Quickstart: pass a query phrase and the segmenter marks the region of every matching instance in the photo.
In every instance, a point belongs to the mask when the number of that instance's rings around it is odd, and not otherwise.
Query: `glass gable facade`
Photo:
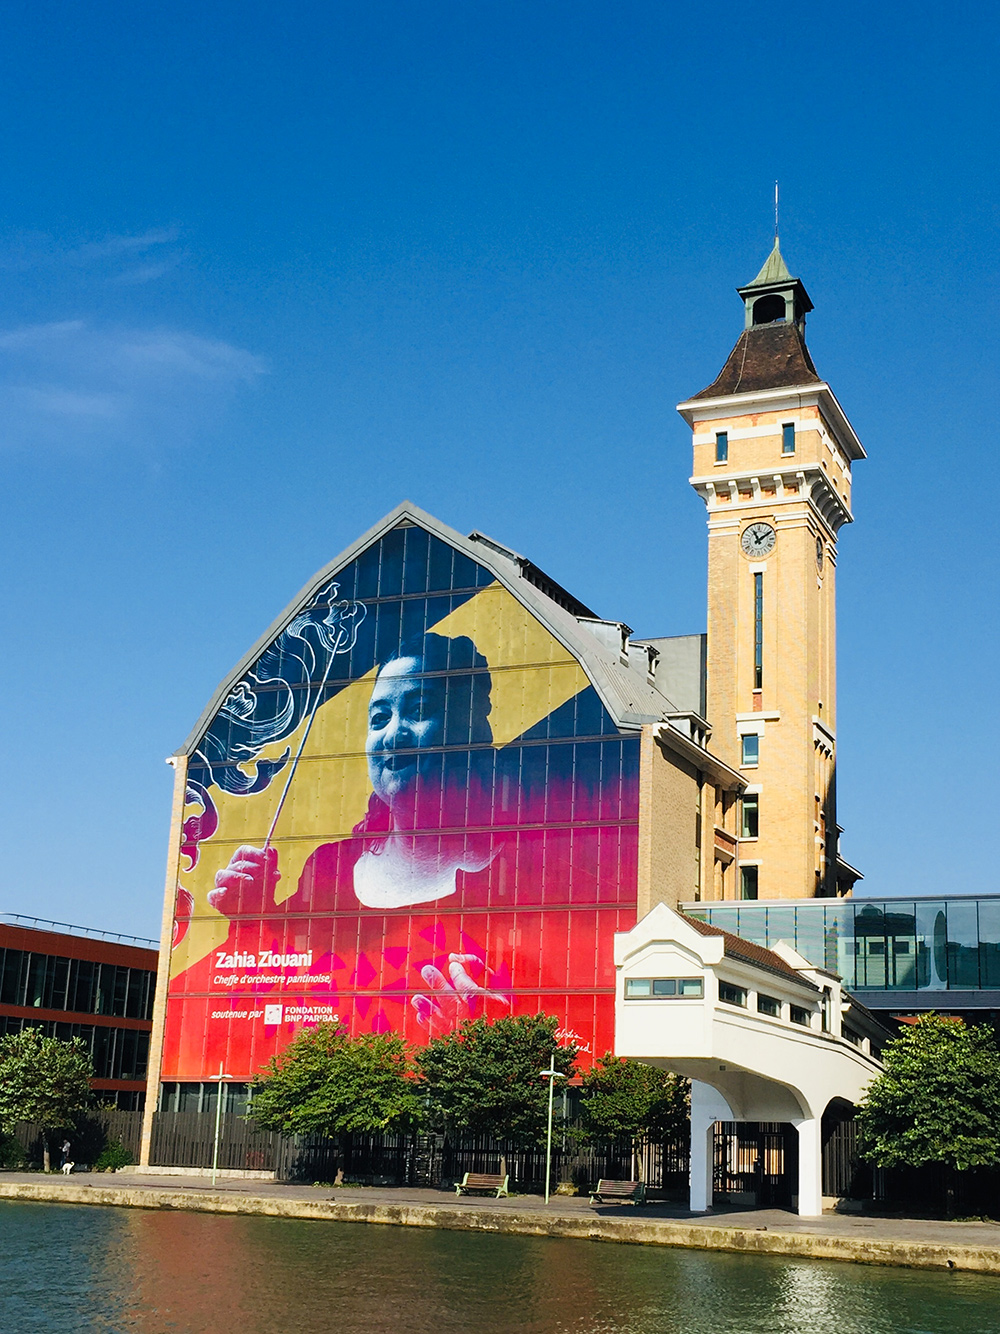
[[[560,1035],[591,1058],[612,1047],[614,1034],[613,934],[634,924],[637,898],[639,733],[619,729],[582,665],[551,629],[483,565],[409,520],[380,537],[316,588],[220,699],[189,752],[162,1074],[170,1083],[202,1083],[223,1064],[233,1079],[249,1080],[305,1026],[335,1021],[353,1034],[397,1032],[418,1045],[472,1017],[543,1012],[557,1016]]]

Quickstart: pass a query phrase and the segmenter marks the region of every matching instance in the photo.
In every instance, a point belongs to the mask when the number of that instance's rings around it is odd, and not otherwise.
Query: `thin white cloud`
[[[184,256],[178,253],[161,262],[155,263],[142,264],[123,270],[115,276],[114,282],[125,285],[138,285],[157,280],[176,267],[181,261]]]
[[[21,272],[42,268],[61,268],[75,273],[80,281],[90,281],[137,284],[153,281],[177,267],[187,255],[179,245],[180,231],[177,227],[157,227],[133,234],[113,233],[77,244],[66,244],[45,233],[22,233],[0,244],[0,269]]]
[[[0,448],[90,448],[107,444],[180,441],[205,428],[239,389],[267,371],[261,357],[225,341],[177,330],[101,327],[79,319],[27,325],[0,332]]]
[[[70,258],[94,259],[124,254],[131,255],[147,251],[156,247],[177,242],[179,235],[178,228],[153,228],[138,234],[109,234],[102,239],[88,242],[64,253]]]

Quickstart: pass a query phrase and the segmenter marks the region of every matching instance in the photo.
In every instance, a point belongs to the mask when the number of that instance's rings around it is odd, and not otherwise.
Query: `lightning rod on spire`
[[[774,186],[774,234],[775,244],[778,244],[779,220],[779,184],[776,179]]]

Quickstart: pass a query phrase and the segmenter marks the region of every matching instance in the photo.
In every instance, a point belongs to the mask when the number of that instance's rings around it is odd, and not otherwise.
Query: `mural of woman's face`
[[[424,663],[418,656],[392,660],[379,671],[369,705],[366,749],[370,781],[376,794],[391,808],[401,801],[414,800],[416,780],[424,759],[419,752],[443,744],[445,691],[443,678],[423,678]]]

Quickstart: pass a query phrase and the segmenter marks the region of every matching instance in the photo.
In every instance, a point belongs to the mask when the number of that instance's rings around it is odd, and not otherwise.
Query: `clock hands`
[[[745,555],[766,555],[773,549],[775,542],[775,534],[773,529],[768,523],[754,522],[743,531],[741,542]]]

